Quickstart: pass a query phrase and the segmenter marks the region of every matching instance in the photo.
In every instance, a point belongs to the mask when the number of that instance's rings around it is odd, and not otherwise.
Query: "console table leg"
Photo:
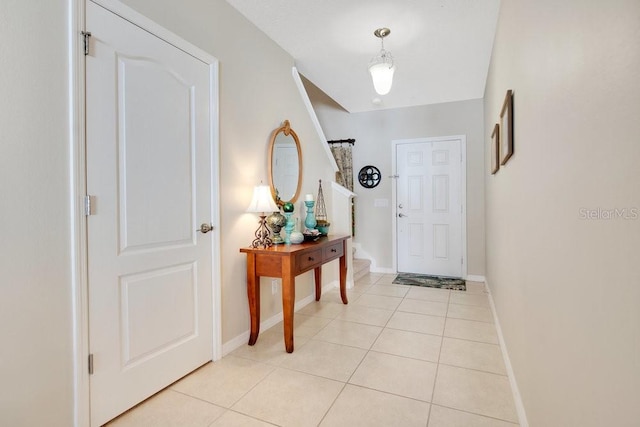
[[[344,255],[339,258],[339,269],[340,279],[339,277],[340,285],[340,293],[343,304],[348,304],[346,285],[346,276],[347,270],[346,255]],[[347,247],[346,246],[346,240],[343,244],[343,253],[346,254]]]
[[[318,267],[314,269],[315,286],[315,299],[316,301],[320,301],[321,297],[322,283],[322,271],[321,267]]]
[[[260,322],[260,279],[255,272],[255,254],[248,254],[247,263],[247,290],[250,314],[250,332],[249,345],[254,345],[256,342],[259,334]]]
[[[295,286],[295,276],[291,270],[291,263],[289,258],[283,258],[282,291],[283,318],[284,328],[284,337],[286,352],[288,353],[292,353],[294,349],[294,339],[293,335],[294,325]]]

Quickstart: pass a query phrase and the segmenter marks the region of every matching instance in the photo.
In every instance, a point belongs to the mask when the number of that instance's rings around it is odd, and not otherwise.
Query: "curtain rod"
[[[355,139],[341,139],[339,140],[331,140],[327,141],[328,144],[332,144],[347,143],[353,145],[355,144]]]

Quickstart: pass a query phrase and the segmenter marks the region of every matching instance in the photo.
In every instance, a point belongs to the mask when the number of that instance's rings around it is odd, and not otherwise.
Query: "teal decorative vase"
[[[304,224],[307,229],[312,230],[316,227],[317,223],[313,210],[315,202],[312,199],[311,201],[307,200],[303,203],[305,203],[307,210],[307,212]]]
[[[287,244],[291,244],[291,240],[290,237],[295,225],[294,221],[292,217],[293,216],[293,212],[284,212],[284,215],[286,219],[285,228],[285,232],[284,243]]]

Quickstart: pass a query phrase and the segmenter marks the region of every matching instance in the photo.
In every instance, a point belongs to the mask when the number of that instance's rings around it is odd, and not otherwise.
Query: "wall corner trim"
[[[529,427],[525,409],[515,376],[508,353],[506,343],[501,328],[496,309],[490,288],[486,279],[484,281],[494,319],[499,342],[504,361],[507,374],[511,388],[520,427]]]
[[[327,143],[327,139],[323,131],[314,109],[309,98],[296,67],[292,67],[292,76],[305,106],[318,135],[320,141],[328,157],[331,166],[335,172],[340,171]]]
[[[332,180],[331,184],[333,189],[335,190],[346,197],[350,197],[349,198],[353,197],[357,197],[357,194],[354,193],[343,186]]]

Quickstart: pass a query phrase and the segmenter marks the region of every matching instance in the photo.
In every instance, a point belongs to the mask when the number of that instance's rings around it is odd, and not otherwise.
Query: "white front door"
[[[86,60],[87,156],[87,188],[93,207],[88,224],[89,345],[94,371],[90,378],[91,426],[101,425],[210,360],[213,348],[212,279],[212,233],[204,234],[196,231],[200,224],[212,222],[211,74],[209,65],[92,2],[87,2],[86,29],[92,33],[90,53]]]
[[[463,253],[462,231],[461,160],[461,140],[426,140],[418,142],[397,143],[396,148],[396,185],[397,267],[398,271],[452,277],[462,277]]]

